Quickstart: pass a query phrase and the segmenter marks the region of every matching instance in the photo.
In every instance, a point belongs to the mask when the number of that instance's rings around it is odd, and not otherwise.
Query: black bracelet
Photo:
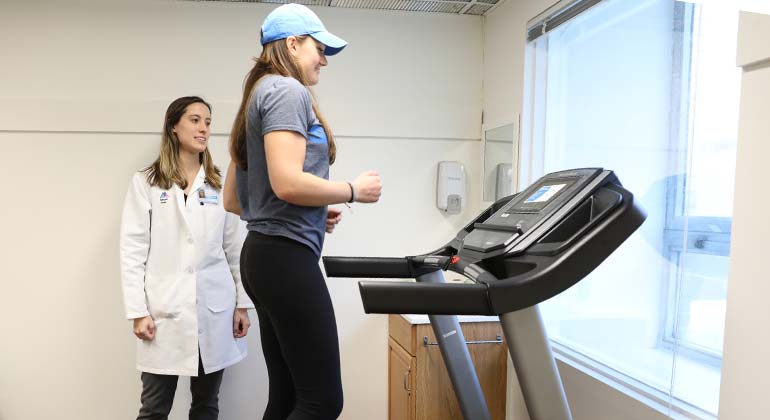
[[[350,198],[348,201],[348,203],[353,203],[355,200],[354,187],[353,189],[352,183],[348,182],[347,182],[350,188]]]

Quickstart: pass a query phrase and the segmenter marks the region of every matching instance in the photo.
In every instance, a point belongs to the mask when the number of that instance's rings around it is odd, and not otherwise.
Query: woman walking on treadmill
[[[364,172],[352,182],[329,181],[329,165],[334,162],[336,149],[332,132],[320,112],[309,87],[318,83],[321,67],[328,65],[326,57],[339,53],[347,43],[326,30],[318,17],[309,8],[296,4],[287,4],[277,8],[266,17],[262,27],[262,52],[246,78],[242,102],[231,133],[229,177],[237,173],[237,199],[232,187],[226,189],[225,206],[248,222],[249,233],[243,245],[241,269],[245,288],[257,307],[262,342],[269,378],[269,399],[263,420],[337,419],[343,405],[337,330],[333,307],[325,281],[318,264],[325,233],[331,233],[341,218],[340,211],[326,206],[355,201],[369,203],[378,201],[381,191],[380,177],[376,171]]]

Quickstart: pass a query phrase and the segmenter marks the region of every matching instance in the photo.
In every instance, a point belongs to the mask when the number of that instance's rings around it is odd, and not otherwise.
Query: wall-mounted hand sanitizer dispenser
[[[460,162],[452,161],[443,161],[438,163],[437,192],[437,208],[450,214],[459,214],[465,201],[466,191],[466,183],[464,167]]]

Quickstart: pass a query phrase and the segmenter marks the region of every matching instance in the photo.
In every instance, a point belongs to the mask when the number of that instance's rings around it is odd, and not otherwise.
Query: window
[[[657,396],[667,410],[705,418],[717,416],[732,212],[740,71],[735,65],[738,12],[730,2],[706,2],[698,4],[669,0],[583,0],[570,3],[530,25],[526,62],[525,103],[523,113],[521,187],[545,173],[576,167],[602,167],[613,170],[649,214],[646,223],[600,267],[573,288],[541,305],[544,320],[557,352],[570,353],[611,375],[634,381]]]

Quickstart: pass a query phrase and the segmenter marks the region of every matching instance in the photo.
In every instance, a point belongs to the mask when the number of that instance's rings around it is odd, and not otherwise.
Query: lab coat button
[[[186,270],[188,274],[192,274],[194,271],[192,267],[188,267]]]
[[[198,332],[199,334],[203,334],[203,330],[201,329],[199,329]]]
[[[194,242],[192,237],[188,237],[187,240],[188,243],[192,244]]]

